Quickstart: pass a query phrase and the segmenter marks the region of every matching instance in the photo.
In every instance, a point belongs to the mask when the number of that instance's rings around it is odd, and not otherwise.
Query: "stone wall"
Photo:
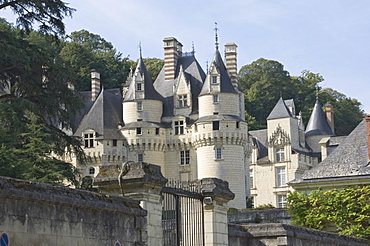
[[[242,210],[237,212],[239,213],[228,214],[228,222],[231,223],[237,224],[248,223],[278,223],[289,224],[291,221],[291,215],[288,214],[287,209],[265,209],[263,210]]]
[[[81,190],[70,189],[70,188],[8,178],[0,177],[0,232],[5,233],[9,238],[9,245],[80,245],[129,245],[134,246],[146,245],[146,211],[141,208],[138,201],[123,197],[108,196]]]
[[[268,223],[264,224],[247,224],[243,225],[233,224],[229,224],[228,230],[229,232],[229,245],[238,246],[335,246],[364,246],[368,245],[365,240],[348,236],[339,236],[338,234],[295,226],[277,223]]]

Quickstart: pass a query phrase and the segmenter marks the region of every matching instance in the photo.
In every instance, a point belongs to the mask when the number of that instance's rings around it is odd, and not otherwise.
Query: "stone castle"
[[[268,129],[248,132],[248,127],[245,121],[244,95],[237,80],[237,44],[227,43],[224,48],[225,58],[221,56],[217,42],[213,59],[208,69],[204,72],[194,56],[194,52],[182,53],[182,44],[174,37],[163,39],[164,57],[164,66],[153,84],[140,54],[136,69],[129,76],[121,94],[121,89],[100,89],[100,74],[96,71],[91,71],[92,91],[80,92],[88,109],[76,118],[77,127],[73,134],[83,138],[83,147],[90,160],[87,165],[82,166],[74,161],[75,165],[81,169],[83,176],[96,176],[102,166],[115,163],[119,165],[126,161],[142,161],[160,165],[165,177],[185,181],[213,177],[228,181],[231,191],[235,193],[235,199],[229,203],[230,207],[246,208],[246,197],[252,197],[255,206],[270,204],[276,207],[285,207],[287,192],[293,189],[287,185],[289,181],[300,177],[304,171],[314,167],[321,159],[320,146],[319,141],[324,137],[329,137],[334,135],[318,101],[306,130],[300,116],[296,114],[293,100],[280,99],[267,119]]]

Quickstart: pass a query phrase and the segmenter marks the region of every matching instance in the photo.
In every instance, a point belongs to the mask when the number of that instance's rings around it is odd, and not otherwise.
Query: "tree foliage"
[[[293,99],[296,107],[296,113],[301,112],[304,123],[308,122],[311,113],[318,93],[319,100],[324,105],[328,103],[334,105],[335,128],[336,135],[348,135],[362,119],[364,114],[361,108],[361,103],[329,88],[322,89],[319,85],[324,79],[320,74],[312,72],[308,70],[303,70],[300,76],[290,76],[289,72],[285,71],[283,66],[280,62],[260,58],[260,59],[242,67],[239,72],[239,81],[245,94],[246,114],[246,119],[249,125],[249,130],[261,129],[266,128],[266,119],[281,96],[284,99]]]
[[[0,72],[0,126],[1,132],[0,145],[0,175],[25,178],[45,182],[60,183],[65,179],[74,181],[73,173],[74,171],[71,165],[50,157],[54,154],[60,156],[73,152],[82,161],[84,156],[79,139],[69,135],[64,131],[72,128],[71,117],[83,104],[74,92],[68,89],[67,84],[69,80],[69,69],[64,65],[64,61],[57,55],[60,43],[53,37],[32,32],[28,35],[21,35],[20,30],[1,20],[0,25]]]
[[[360,237],[370,240],[370,186],[361,186],[363,187],[351,188],[346,188],[339,191],[337,190],[323,191],[319,189],[312,192],[308,195],[294,191],[287,198],[288,204],[288,211],[292,216],[293,224],[316,229],[334,231],[344,235],[348,235]]]
[[[69,15],[70,17],[75,10],[72,8],[68,7],[68,4],[60,0],[0,0],[0,10],[9,8],[18,16],[16,20],[17,26],[29,32],[32,30],[34,23],[38,23],[39,25],[38,29],[41,33],[46,34],[52,34],[56,36],[65,34],[65,26],[62,20]]]
[[[60,52],[60,55],[63,59],[73,70],[74,77],[71,79],[77,90],[82,91],[91,90],[90,70],[95,69],[101,73],[101,83],[104,88],[121,88],[129,73],[130,67],[134,63],[127,58],[129,57],[122,58],[122,54],[115,49],[112,44],[100,36],[96,34],[91,33],[86,30],[79,30],[81,31],[72,32],[65,40],[64,46]]]

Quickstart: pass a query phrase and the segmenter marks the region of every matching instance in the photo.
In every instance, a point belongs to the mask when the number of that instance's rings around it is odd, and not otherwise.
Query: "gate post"
[[[148,211],[147,220],[147,245],[163,245],[162,213],[162,202],[161,191],[163,187],[167,182],[167,179],[162,175],[160,166],[155,165],[143,162],[128,162],[121,167],[125,171],[119,175],[120,183],[116,177],[115,185],[111,182],[108,186],[104,185],[104,179],[96,180],[98,185],[99,189],[105,192],[109,190],[121,193],[120,187],[124,195],[140,201],[140,206]]]
[[[234,199],[235,195],[230,190],[227,182],[220,179],[214,178],[205,178],[200,180],[201,184],[201,192],[204,197],[204,225],[205,241],[205,245],[211,245],[224,246],[228,245],[228,223],[227,214],[228,208],[227,204],[230,200]]]

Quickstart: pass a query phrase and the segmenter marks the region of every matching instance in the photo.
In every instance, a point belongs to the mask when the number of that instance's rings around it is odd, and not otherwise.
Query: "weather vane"
[[[215,22],[215,29],[214,27],[215,35],[215,42],[216,48],[217,50],[219,46],[218,39],[218,30],[219,30],[217,26],[217,22]]]
[[[316,86],[316,100],[318,100],[319,88],[320,87]]]

